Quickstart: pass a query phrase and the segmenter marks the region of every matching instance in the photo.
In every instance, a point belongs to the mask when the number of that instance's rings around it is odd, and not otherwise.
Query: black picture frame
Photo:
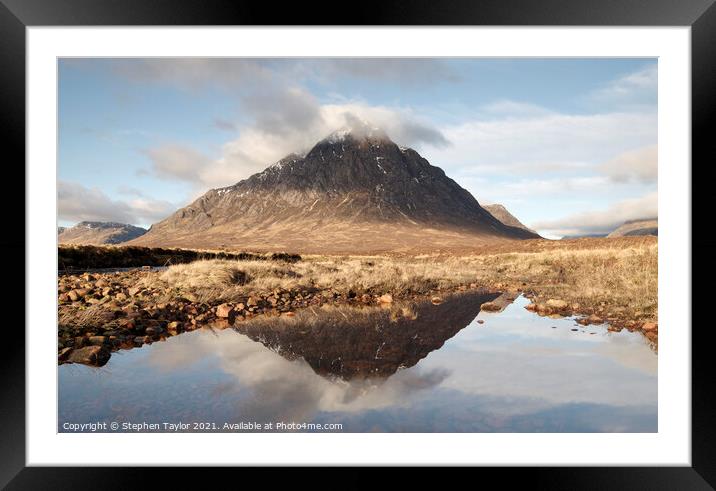
[[[217,0],[0,0],[0,66],[1,136],[7,160],[4,177],[13,181],[10,191],[20,194],[13,203],[24,202],[24,167],[17,164],[25,160],[25,28],[30,26],[241,25],[432,25],[669,26],[690,26],[692,47],[692,225],[698,225],[709,219],[708,199],[716,160],[716,140],[710,132],[716,113],[716,0],[497,0],[481,1],[455,0],[441,3],[427,0],[404,2],[395,0],[363,1],[342,11],[319,4],[254,2]],[[517,472],[513,469],[481,469],[506,486],[524,478],[533,486],[555,489],[713,489],[716,485],[716,412],[711,395],[712,368],[710,352],[713,327],[704,322],[692,331],[692,467],[534,468]],[[14,333],[0,357],[2,406],[0,410],[0,484],[10,489],[61,488],[128,488],[142,483],[141,469],[97,468],[81,469],[25,467],[25,340]],[[25,254],[25,218],[12,208],[3,228],[14,232],[2,234],[0,241],[5,258],[25,256],[25,262],[33,260]],[[699,260],[699,272],[705,277],[714,270],[712,252],[716,250],[716,241],[703,232],[697,240],[692,232],[692,261]],[[373,486],[372,478],[352,468],[335,485],[355,487]],[[190,485],[184,469],[159,470],[164,486],[178,479],[184,489]],[[706,304],[708,289],[697,289],[694,283],[692,305]],[[18,261],[7,261],[17,268],[13,278],[25,277]],[[25,309],[31,308],[31,292],[25,292]],[[14,280],[12,301],[16,301],[19,281]],[[213,479],[221,479],[226,470],[214,470]],[[302,473],[293,472],[286,482],[295,482]],[[14,315],[11,323],[20,322]]]

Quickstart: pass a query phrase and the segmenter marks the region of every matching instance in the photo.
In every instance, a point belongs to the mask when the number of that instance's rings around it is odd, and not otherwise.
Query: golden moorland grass
[[[278,288],[315,288],[345,291],[380,293],[388,292],[395,295],[424,294],[471,284],[498,289],[517,290],[533,294],[538,302],[555,297],[578,305],[577,312],[598,312],[629,320],[657,320],[658,249],[656,237],[626,237],[611,239],[585,239],[561,241],[533,240],[502,244],[456,255],[443,253],[415,255],[336,256],[320,255],[303,256],[303,260],[293,264],[262,261],[207,260],[172,266],[159,275],[148,276],[144,282],[179,292],[190,291],[202,301],[211,301],[220,298],[228,301],[253,292],[269,291]]]

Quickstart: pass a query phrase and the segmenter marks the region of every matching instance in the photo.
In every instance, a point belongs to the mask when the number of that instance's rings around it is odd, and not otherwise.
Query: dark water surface
[[[467,294],[446,300],[442,305],[419,305],[406,314],[377,310],[370,314],[316,313],[282,321],[269,319],[221,330],[204,328],[131,350],[115,352],[103,368],[76,365],[59,365],[59,431],[71,431],[69,424],[97,423],[120,424],[119,431],[137,431],[120,426],[128,422],[145,431],[171,431],[163,423],[187,423],[183,431],[235,431],[242,427],[224,428],[224,424],[272,423],[271,430],[288,431],[292,424],[342,424],[341,432],[657,432],[657,356],[641,333],[609,332],[604,326],[577,326],[573,320],[542,318],[524,309],[529,301],[521,297],[498,313],[480,312],[480,305],[495,296]],[[317,429],[311,425],[294,429],[309,431]]]

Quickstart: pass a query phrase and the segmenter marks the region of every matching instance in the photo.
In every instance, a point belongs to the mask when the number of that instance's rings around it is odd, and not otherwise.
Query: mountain
[[[83,221],[70,228],[66,228],[62,231],[58,226],[58,242],[61,244],[78,244],[91,245],[114,244],[123,243],[136,238],[146,233],[146,229],[127,224],[112,222],[103,222]]]
[[[499,240],[537,238],[535,233],[505,225],[481,207],[473,196],[412,149],[397,146],[380,129],[364,127],[359,129],[337,131],[319,142],[303,156],[292,154],[256,174],[229,187],[213,189],[166,219],[152,226],[148,232],[132,243],[138,245],[259,250],[285,250],[297,252],[371,252],[424,249],[436,250],[473,247],[480,242]]]
[[[496,218],[506,225],[523,229],[532,233],[537,233],[523,224],[514,216],[501,204],[491,204],[490,205],[486,205],[482,206]]]
[[[67,227],[58,226],[57,229],[57,231],[58,235],[62,234],[67,228]]]
[[[606,236],[609,237],[632,236],[645,235],[658,235],[658,221],[655,217],[650,219],[643,219],[627,221],[609,234]]]

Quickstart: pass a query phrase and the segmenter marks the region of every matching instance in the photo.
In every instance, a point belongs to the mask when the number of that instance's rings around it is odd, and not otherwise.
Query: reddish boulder
[[[653,322],[645,322],[640,328],[644,331],[657,331],[658,327],[657,323]]]
[[[234,307],[227,303],[226,303],[219,305],[216,310],[216,316],[220,318],[228,318],[232,317],[233,308]]]

